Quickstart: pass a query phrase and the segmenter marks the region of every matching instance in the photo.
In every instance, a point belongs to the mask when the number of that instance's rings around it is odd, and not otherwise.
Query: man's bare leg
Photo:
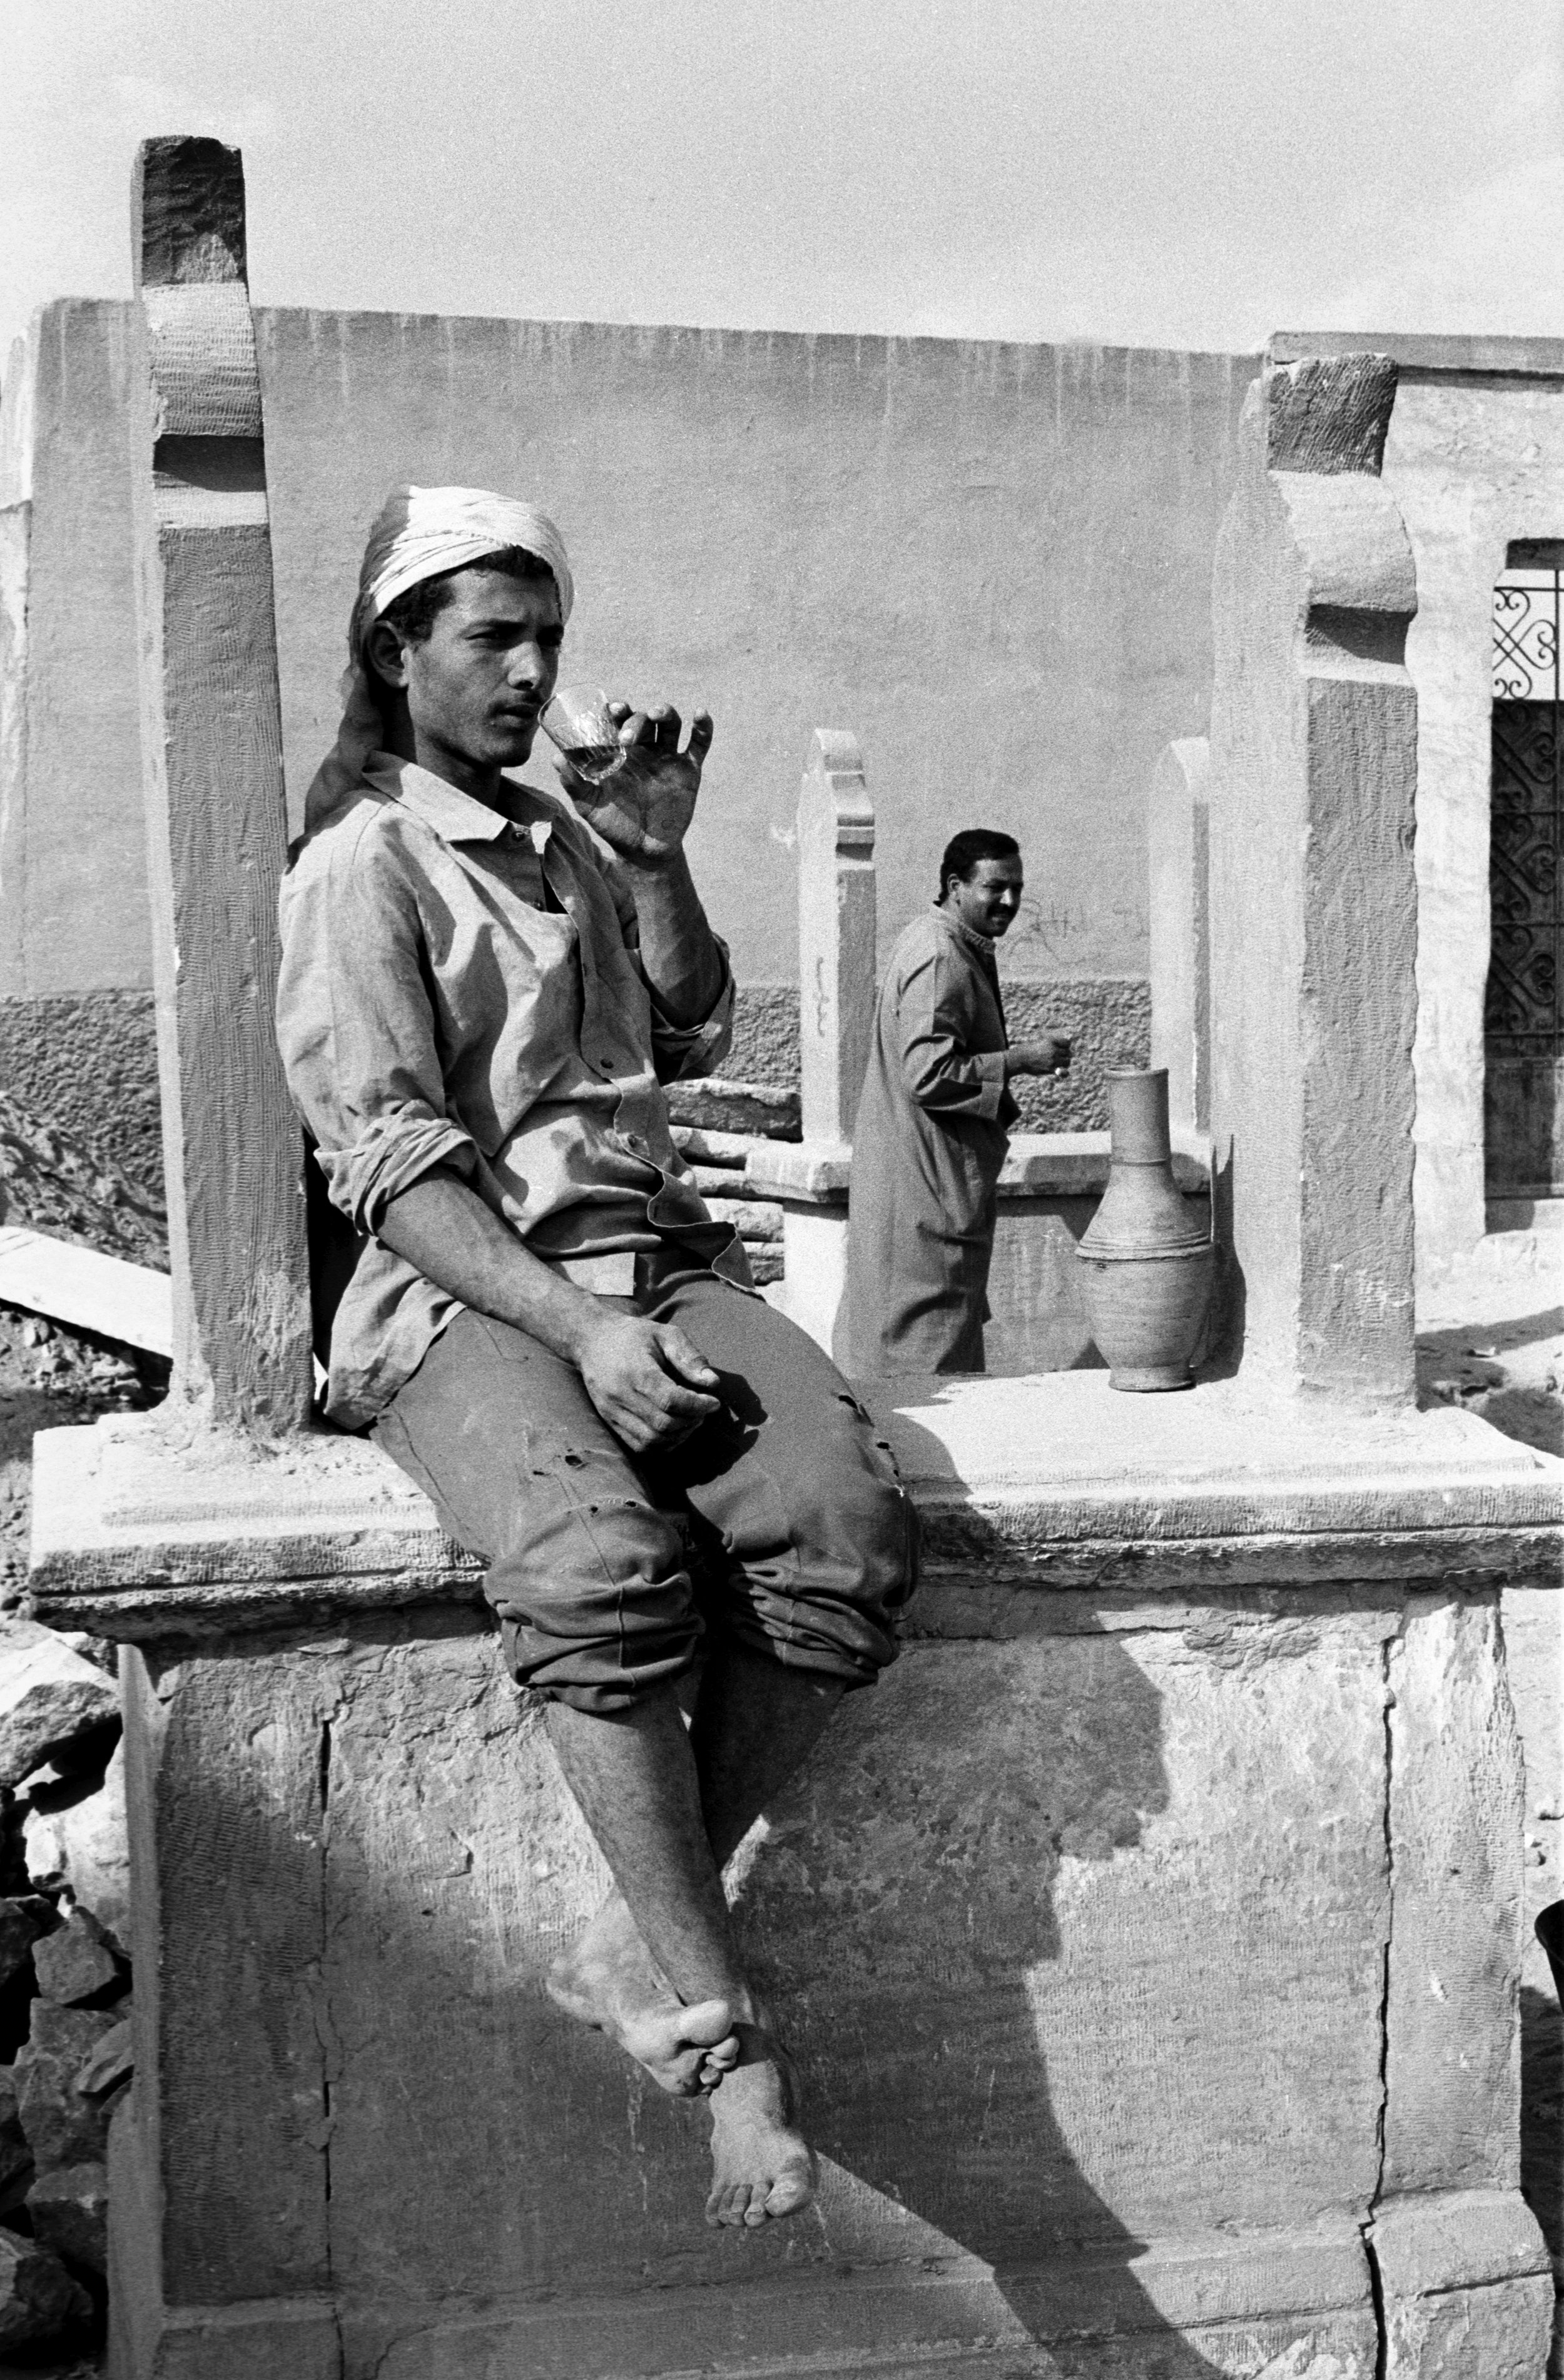
[[[705,1829],[719,1873],[756,1820],[812,1750],[844,1690],[837,1681],[792,1670],[732,1640],[713,1649],[705,1669],[688,1737],[697,1768]],[[609,1985],[650,2001],[671,1990],[641,1940],[622,1893],[615,1888],[576,1943],[554,1962],[549,1984],[562,2005],[571,2006],[571,1994],[588,2000]]]
[[[555,1998],[587,2022],[602,2024],[672,2088],[722,2084],[713,2108],[715,2176],[708,2218],[751,2227],[799,2209],[813,2192],[813,2161],[794,2124],[786,2069],[737,1959],[721,1883],[721,1864],[818,1737],[842,1689],[734,1646],[713,1655],[688,1737],[671,1690],[609,1720],[552,1705],[551,1735],[567,1779],[620,1886],[576,1945],[557,1962],[549,1983]],[[670,2043],[682,2020],[685,2045],[697,2034],[710,2047],[697,2065],[687,2046],[671,2082],[637,2042],[653,2036]],[[716,2039],[713,2023],[731,2010],[732,2036]]]

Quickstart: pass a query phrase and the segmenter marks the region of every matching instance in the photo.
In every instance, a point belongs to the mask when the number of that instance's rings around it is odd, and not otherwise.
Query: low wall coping
[[[1107,1186],[1110,1159],[1109,1134],[1105,1131],[1070,1134],[1013,1134],[998,1185],[1000,1200],[1100,1195]],[[806,1141],[768,1143],[750,1150],[744,1172],[749,1187],[784,1204],[845,1206],[851,1180],[851,1151],[837,1145]],[[1173,1172],[1178,1187],[1188,1195],[1208,1193],[1210,1178],[1210,1136],[1174,1126]]]
[[[1096,1369],[1003,1379],[950,1378],[859,1384],[921,1512],[927,1571],[1045,1588],[1175,1590],[1386,1584],[1400,1595],[1416,1579],[1559,1585],[1564,1462],[1508,1439],[1462,1410],[1352,1412],[1317,1401],[1267,1402],[1238,1379],[1213,1381],[1180,1396],[1125,1396]],[[434,1602],[480,1603],[480,1565],[443,1534],[430,1501],[369,1441],[320,1431],[265,1454],[224,1439],[178,1438],[163,1412],[37,1434],[30,1595],[41,1619],[127,1639],[219,1632]]]

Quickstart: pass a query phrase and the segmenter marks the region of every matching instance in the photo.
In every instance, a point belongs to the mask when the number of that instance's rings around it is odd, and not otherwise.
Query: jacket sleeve
[[[967,971],[942,951],[916,964],[899,987],[895,1014],[903,1075],[909,1097],[922,1109],[940,1116],[970,1115],[990,1123],[1001,1121],[1006,1102],[1005,1057],[1002,1050],[975,1052],[969,1048],[975,1023],[971,979]]]
[[[360,1231],[374,1232],[393,1197],[439,1165],[472,1176],[479,1156],[469,1134],[448,1115],[431,1007],[425,983],[422,934],[413,892],[384,843],[352,820],[302,848],[284,880],[280,918],[284,949],[276,1011],[279,1042],[291,1096],[314,1138],[333,1204]]]

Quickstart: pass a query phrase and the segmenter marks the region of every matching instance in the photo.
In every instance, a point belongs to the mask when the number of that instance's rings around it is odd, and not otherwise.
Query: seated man
[[[598,788],[566,770],[572,805],[503,773],[526,761],[554,681],[574,586],[558,530],[527,505],[478,491],[400,489],[371,531],[350,633],[352,693],[336,747],[316,779],[284,892],[279,1032],[286,1069],[335,1206],[361,1238],[331,1330],[327,1415],[376,1439],[430,1495],[451,1534],[480,1553],[514,1675],[547,1697],[550,1741],[618,1887],[549,1980],[560,2005],[613,2037],[671,2093],[711,2095],[714,2168],[709,2220],[751,2228],[805,2206],[815,2184],[781,2047],[739,1965],[721,1877],[723,1862],[815,1741],[843,1689],[869,1683],[894,1656],[893,1616],[913,1585],[913,1516],[889,1461],[830,1361],[752,1291],[737,1238],[708,1215],[672,1142],[661,1082],[709,1069],[727,1045],[734,987],[683,856],[712,724],[698,712],[683,753],[676,712],[614,708],[626,760]],[[702,1560],[699,1596],[672,1508],[682,1511]]]
[[[938,900],[907,926],[895,946],[877,1003],[874,1038],[855,1123],[848,1237],[845,1326],[853,1377],[983,1372],[988,1284],[996,1225],[998,1184],[1018,1106],[1008,1086],[1017,1075],[1062,1075],[1070,1066],[1071,1042],[1057,1031],[1034,1043],[1009,1043],[994,949],[1017,915],[1024,884],[1021,853],[1012,837],[990,829],[966,829],[952,839],[941,856]]]

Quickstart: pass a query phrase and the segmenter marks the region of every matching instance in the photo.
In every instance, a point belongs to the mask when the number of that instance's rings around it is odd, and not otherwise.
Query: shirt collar
[[[964,942],[988,960],[994,960],[996,949],[995,940],[981,935],[967,927],[944,905],[938,902],[932,905],[936,918],[956,938]]]
[[[382,750],[371,754],[363,770],[366,781],[406,809],[447,843],[499,840],[514,825],[525,825],[535,820],[552,823],[555,814],[545,798],[534,789],[509,779],[505,780],[521,816],[505,816],[420,766]]]

